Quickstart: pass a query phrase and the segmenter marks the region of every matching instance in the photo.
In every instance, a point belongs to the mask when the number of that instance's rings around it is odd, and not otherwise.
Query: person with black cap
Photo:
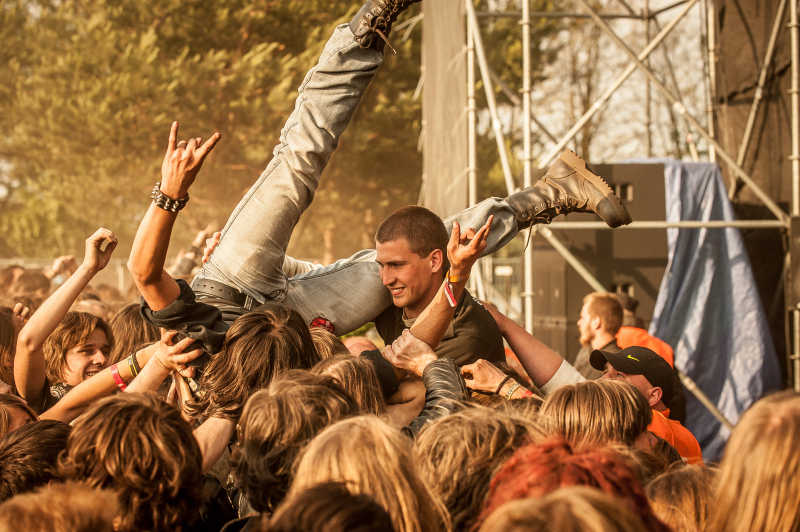
[[[668,419],[669,410],[665,405],[673,396],[673,371],[668,362],[651,349],[639,346],[632,346],[615,353],[598,350],[593,350],[590,356],[590,362],[593,368],[605,372],[602,379],[615,379],[624,380],[633,384],[645,395],[653,411],[653,420],[648,429],[674,446],[683,457],[693,464],[702,464],[703,460],[699,444],[691,432],[677,421]]]

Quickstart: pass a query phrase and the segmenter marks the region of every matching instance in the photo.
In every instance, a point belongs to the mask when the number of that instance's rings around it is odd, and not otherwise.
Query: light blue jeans
[[[344,24],[336,28],[316,66],[307,74],[301,86],[294,110],[282,130],[279,144],[267,168],[234,210],[223,231],[220,243],[197,277],[218,281],[235,288],[260,303],[271,301],[280,302],[297,310],[308,324],[317,317],[329,320],[334,326],[336,335],[346,334],[372,320],[392,303],[389,291],[382,285],[374,250],[364,250],[322,268],[285,256],[291,235],[302,214],[311,204],[322,173],[352,117],[361,98],[383,59],[383,52],[359,48],[348,25]],[[494,252],[515,237],[518,231],[513,211],[503,200],[492,198],[448,218],[444,223],[449,230],[457,219],[463,229],[482,226],[490,214],[495,216],[485,255]]]

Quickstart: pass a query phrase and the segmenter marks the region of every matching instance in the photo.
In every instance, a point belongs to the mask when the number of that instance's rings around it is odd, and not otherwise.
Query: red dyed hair
[[[504,503],[520,499],[543,497],[559,488],[573,486],[586,486],[596,488],[617,498],[640,517],[648,531],[669,532],[669,528],[653,514],[640,482],[624,456],[613,449],[600,447],[576,451],[562,439],[551,439],[541,443],[528,445],[517,450],[492,480],[483,510],[473,530],[477,530],[486,518]]]

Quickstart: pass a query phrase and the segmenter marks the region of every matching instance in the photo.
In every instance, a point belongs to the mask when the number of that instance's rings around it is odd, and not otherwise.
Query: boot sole
[[[609,200],[623,225],[627,225],[632,222],[632,218],[626,208],[608,184],[599,176],[591,172],[587,167],[585,161],[571,150],[567,149],[558,157],[564,162],[589,181],[599,190],[604,193],[604,197]]]

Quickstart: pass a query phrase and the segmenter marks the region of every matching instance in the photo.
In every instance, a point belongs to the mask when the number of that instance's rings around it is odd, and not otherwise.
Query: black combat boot
[[[371,48],[379,50],[383,50],[390,32],[392,24],[396,21],[398,15],[413,4],[422,0],[367,0],[350,24],[350,28],[354,34],[356,42],[363,48]]]
[[[514,210],[520,229],[526,228],[533,224],[548,224],[557,215],[575,212],[593,212],[600,216],[610,227],[614,228],[631,223],[632,219],[626,208],[604,180],[587,169],[585,161],[570,150],[565,150],[542,178],[531,186],[506,198],[507,202]]]

